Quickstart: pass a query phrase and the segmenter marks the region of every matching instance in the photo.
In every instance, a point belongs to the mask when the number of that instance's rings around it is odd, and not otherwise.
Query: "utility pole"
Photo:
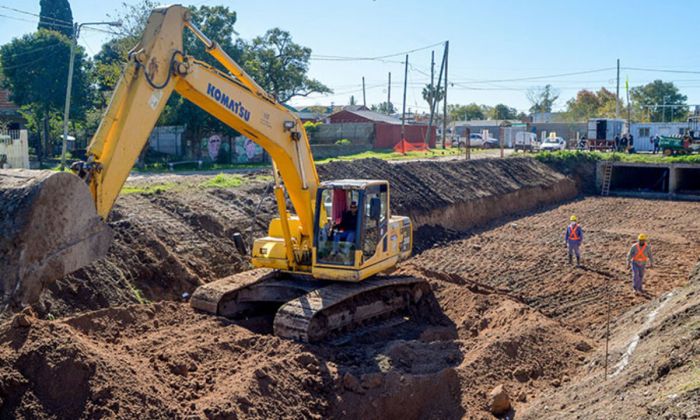
[[[66,163],[67,142],[68,138],[68,130],[69,114],[71,95],[75,52],[78,36],[78,32],[80,28],[79,24],[76,22],[73,29],[73,36],[71,42],[67,85],[66,90],[66,98],[64,106],[63,131],[63,136],[61,160],[60,168],[62,172],[65,167]]]
[[[362,83],[363,101],[363,106],[367,107],[366,106],[366,100],[365,83],[365,78],[363,75],[362,79]]]
[[[68,77],[66,91],[66,97],[64,105],[63,130],[63,135],[61,159],[60,167],[61,171],[65,168],[66,164],[69,116],[71,96],[74,65],[75,51],[77,47],[77,42],[79,35],[80,29],[84,26],[106,25],[118,27],[123,24],[120,22],[86,22],[80,24],[76,22],[73,28],[73,35],[71,41],[70,57],[68,73]]]
[[[405,121],[406,99],[407,84],[408,62],[408,54],[406,54],[405,59],[404,85],[403,98],[402,116],[401,120],[402,120],[401,132],[402,142],[405,137]]]
[[[388,87],[387,106],[387,114],[390,115],[391,113],[391,72],[388,72]]]
[[[434,87],[434,70],[435,62],[434,60],[435,56],[434,49],[431,53],[431,77],[429,101],[430,111],[429,126],[425,138],[425,142],[428,147],[430,145],[432,125],[433,121],[434,113],[434,105],[436,101],[436,93]]]
[[[439,71],[438,82],[435,91],[439,91],[443,80],[443,73],[445,69],[446,61],[446,56],[447,55],[443,54],[443,58],[441,64],[440,73]],[[434,110],[437,105],[437,100],[432,100],[430,106],[431,104],[431,110],[429,128],[429,133],[431,130],[434,114]],[[430,137],[428,137],[427,145],[429,145],[430,141]]]
[[[444,150],[446,147],[446,137],[447,115],[447,102],[448,72],[448,65],[449,45],[449,41],[446,41],[445,46],[444,60],[445,68],[444,90],[443,119],[443,141],[442,145]]]
[[[617,77],[616,98],[616,105],[615,118],[619,120],[619,97],[620,77],[620,61],[621,60],[617,59]]]

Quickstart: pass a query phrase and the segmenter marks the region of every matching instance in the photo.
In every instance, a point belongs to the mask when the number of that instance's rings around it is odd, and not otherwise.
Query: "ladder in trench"
[[[613,167],[613,162],[609,161],[603,162],[603,177],[601,189],[601,196],[607,196],[609,195],[612,177]]]

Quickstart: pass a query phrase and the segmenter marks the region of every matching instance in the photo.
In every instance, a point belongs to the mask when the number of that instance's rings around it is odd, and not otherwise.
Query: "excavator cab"
[[[389,184],[384,180],[336,180],[322,183],[317,191],[313,265],[314,277],[328,278],[336,280],[358,281],[370,275],[385,270],[387,264],[395,265],[398,255],[407,246],[399,243],[399,237],[410,247],[410,232],[401,229],[404,217],[391,217],[389,206]]]

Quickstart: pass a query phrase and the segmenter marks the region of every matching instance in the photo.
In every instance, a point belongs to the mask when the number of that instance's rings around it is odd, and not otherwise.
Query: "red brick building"
[[[401,120],[387,115],[368,110],[355,110],[345,109],[328,116],[329,123],[370,123],[374,124],[374,138],[373,147],[382,149],[391,148],[401,141]],[[426,138],[429,126],[425,125],[406,124],[404,127],[406,140],[412,143],[423,143]],[[431,137],[429,147],[435,147],[436,133],[436,128],[432,127]]]

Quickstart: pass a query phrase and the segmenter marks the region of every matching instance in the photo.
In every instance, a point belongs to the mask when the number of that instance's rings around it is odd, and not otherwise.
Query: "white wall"
[[[12,130],[14,131],[6,132],[0,131],[0,155],[4,155],[6,159],[5,167],[20,169],[21,168],[30,169],[29,161],[28,138],[27,130]]]
[[[681,130],[685,130],[689,127],[687,122],[668,123],[657,122],[653,123],[631,123],[631,131],[634,137],[634,146],[637,151],[650,151],[654,149],[650,139],[656,135],[662,136],[677,135],[681,134]],[[641,133],[647,134],[645,128],[649,128],[649,134],[642,136]]]

